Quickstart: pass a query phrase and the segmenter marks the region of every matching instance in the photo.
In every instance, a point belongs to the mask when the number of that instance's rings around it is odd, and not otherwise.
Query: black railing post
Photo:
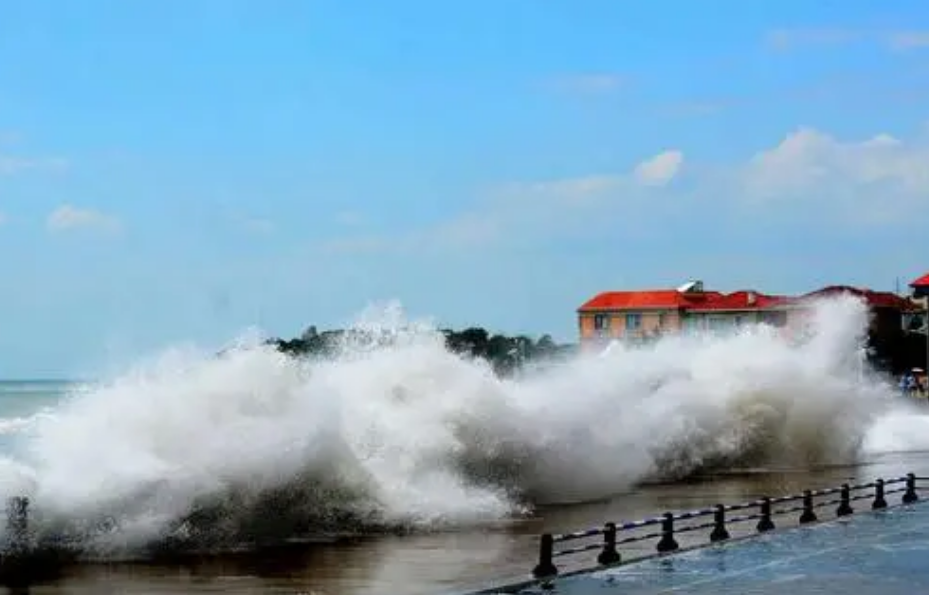
[[[918,499],[915,486],[916,478],[914,473],[908,473],[906,479],[906,490],[902,497],[903,504],[908,504],[915,503]]]
[[[775,525],[771,517],[771,501],[769,497],[766,496],[761,499],[760,508],[761,518],[757,523],[756,528],[758,532],[766,532],[775,529]]]
[[[730,535],[725,525],[725,506],[722,504],[717,504],[714,513],[714,526],[710,536],[710,542],[717,542],[729,539]]]
[[[887,509],[888,504],[885,498],[885,483],[883,479],[877,479],[875,483],[875,497],[872,506],[872,510]]]
[[[818,520],[814,508],[813,496],[811,490],[805,490],[803,496],[803,510],[799,519],[799,524],[807,524],[816,522]]]
[[[540,546],[539,561],[537,565],[533,570],[532,573],[535,578],[540,578],[554,576],[559,572],[553,562],[554,541],[552,534],[542,534],[540,541]]]
[[[598,563],[601,565],[610,565],[619,563],[621,559],[616,547],[617,529],[615,523],[607,522],[604,528],[604,543],[603,548],[598,557]]]
[[[660,553],[670,552],[679,549],[679,545],[674,538],[674,517],[672,513],[669,512],[664,514],[662,524],[662,536],[655,549]]]
[[[840,503],[836,511],[838,517],[848,516],[854,513],[850,502],[850,485],[846,483],[841,486],[840,497]]]

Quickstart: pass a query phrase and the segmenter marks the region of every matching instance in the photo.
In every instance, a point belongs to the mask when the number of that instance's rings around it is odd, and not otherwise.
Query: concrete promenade
[[[929,593],[929,503],[921,502],[908,506],[897,506],[878,512],[860,511],[852,516],[814,525],[780,530],[754,537],[643,560],[604,570],[557,578],[546,585],[536,585],[517,592],[523,594],[596,595],[649,595],[673,593],[726,595],[730,594],[851,595],[884,595]]]

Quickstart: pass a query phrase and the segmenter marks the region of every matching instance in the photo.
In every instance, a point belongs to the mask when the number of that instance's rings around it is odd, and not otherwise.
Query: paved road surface
[[[649,559],[613,569],[555,580],[548,591],[538,587],[524,590],[522,594],[571,595],[653,595],[675,593],[694,595],[768,595],[789,593],[793,595],[884,595],[929,593],[929,566],[925,563],[929,552],[929,503],[924,502],[874,513],[868,512],[815,526],[793,528],[747,540],[694,550],[667,557]]]

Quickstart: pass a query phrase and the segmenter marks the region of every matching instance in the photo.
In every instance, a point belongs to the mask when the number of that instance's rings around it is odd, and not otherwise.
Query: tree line
[[[552,361],[573,352],[576,346],[569,344],[557,344],[548,333],[536,339],[523,335],[510,336],[492,333],[482,327],[471,327],[461,330],[441,329],[448,350],[463,357],[481,359],[489,363],[498,375],[507,376],[530,364]],[[320,332],[315,326],[311,326],[298,337],[290,339],[272,338],[267,342],[283,353],[298,357],[325,357],[335,355],[352,335],[363,335],[364,331],[354,330],[328,330]]]

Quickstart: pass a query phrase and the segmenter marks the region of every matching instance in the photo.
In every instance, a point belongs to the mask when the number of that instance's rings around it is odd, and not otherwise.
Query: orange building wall
[[[603,338],[622,338],[627,336],[626,321],[626,314],[640,314],[642,318],[638,331],[630,332],[629,337],[640,337],[647,333],[652,334],[659,332],[677,332],[681,326],[681,318],[679,312],[672,310],[666,311],[634,311],[608,312],[596,313],[600,315],[607,315],[610,319],[610,328]],[[600,338],[594,326],[594,314],[588,313],[579,314],[579,323],[580,337],[587,340]],[[664,315],[664,325],[660,325],[662,314]]]
[[[582,339],[588,339],[595,336],[594,321],[593,316],[583,315],[583,314],[579,316],[579,323],[580,335]]]

